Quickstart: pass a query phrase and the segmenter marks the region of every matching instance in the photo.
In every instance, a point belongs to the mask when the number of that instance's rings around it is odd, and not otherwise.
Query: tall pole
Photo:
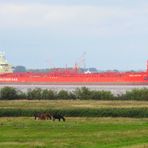
[[[148,59],[147,61],[147,74],[148,72]]]

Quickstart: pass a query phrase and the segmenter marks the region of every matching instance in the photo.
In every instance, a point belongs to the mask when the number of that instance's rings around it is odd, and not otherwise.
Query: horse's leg
[[[48,120],[49,119],[49,115],[47,114],[45,114],[45,118],[47,119],[44,120]]]
[[[40,120],[43,120],[44,117],[43,114],[40,114],[39,117]]]
[[[63,116],[62,118],[65,123],[65,118]]]
[[[45,115],[43,115],[43,120],[45,120],[49,118]]]
[[[34,117],[35,121],[36,120],[38,116],[35,114]]]

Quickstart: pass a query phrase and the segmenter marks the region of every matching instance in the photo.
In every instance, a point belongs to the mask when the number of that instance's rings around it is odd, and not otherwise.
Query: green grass
[[[74,118],[66,117],[66,122],[40,121],[39,120],[35,121],[32,117],[0,117],[0,148],[51,148],[113,148],[148,148],[148,118],[141,118],[137,119],[133,118],[87,118],[89,117]],[[24,100],[15,100],[13,101],[0,101],[0,108],[1,112],[6,111],[22,110],[26,110],[26,112],[30,110],[44,110],[48,109],[65,111],[66,110],[72,110],[76,111],[81,110],[86,112],[85,110],[93,111],[103,109],[110,109],[114,108],[113,112],[114,111],[124,109],[130,110],[130,114],[135,109],[139,110],[142,108],[148,109],[148,101],[92,101],[82,100],[84,101],[76,100],[75,101],[69,100],[52,100],[48,101],[30,100],[32,101]],[[138,114],[138,112],[135,113]]]
[[[0,116],[6,117],[11,116],[31,116],[36,112],[46,112],[48,111],[53,113],[54,112],[58,112],[63,114],[64,115],[72,117],[100,117],[137,117],[139,118],[148,117],[148,101],[119,101],[115,100],[111,101],[104,101],[76,100],[14,100],[12,101],[0,101]]]
[[[34,120],[33,118],[25,117],[14,118],[10,117],[11,118],[0,118],[0,147],[5,148],[50,148],[48,147],[55,148],[144,148],[148,147],[148,118],[143,119],[143,118],[139,119],[121,118],[66,118],[66,122],[50,121],[44,121]]]
[[[85,100],[48,100],[50,101],[42,100],[14,100],[12,101],[0,101],[0,108],[10,108],[17,109],[15,108],[26,109],[70,109],[87,108],[91,109],[104,108],[148,108],[148,101],[119,101],[115,100],[111,101],[103,101]]]

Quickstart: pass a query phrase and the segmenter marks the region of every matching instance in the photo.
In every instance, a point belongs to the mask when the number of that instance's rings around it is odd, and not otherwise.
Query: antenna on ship
[[[75,64],[75,68],[79,68],[78,69],[83,67],[84,69],[86,65],[85,64],[85,58],[86,52],[83,52],[83,53],[79,58]]]
[[[147,62],[146,67],[146,71],[148,74],[148,59]]]

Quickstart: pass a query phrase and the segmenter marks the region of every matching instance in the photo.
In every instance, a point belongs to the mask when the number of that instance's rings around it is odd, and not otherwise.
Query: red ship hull
[[[0,83],[5,83],[26,84],[35,84],[33,83],[40,84],[89,84],[87,85],[96,84],[129,84],[133,85],[136,84],[147,85],[148,83],[148,72],[127,72],[123,73],[119,72],[113,72],[95,73],[86,74],[82,73],[67,73],[69,72],[63,73],[58,73],[54,72],[46,73],[30,73],[24,72],[26,73],[16,73],[0,74]]]

